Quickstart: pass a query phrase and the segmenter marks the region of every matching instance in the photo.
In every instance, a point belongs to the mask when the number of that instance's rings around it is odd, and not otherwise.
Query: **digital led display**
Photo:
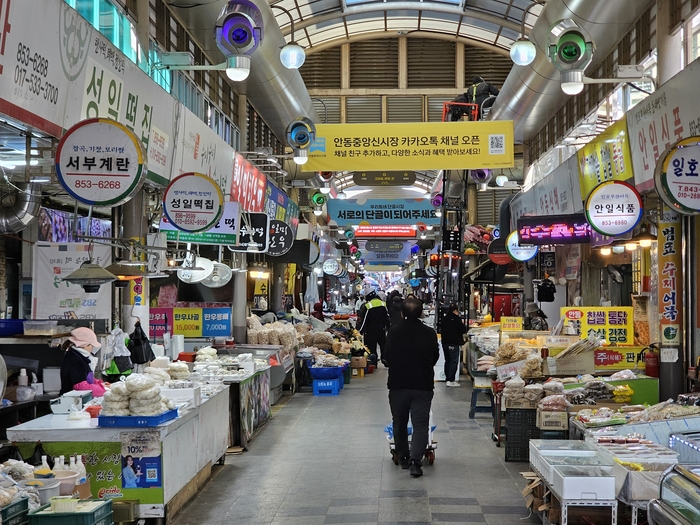
[[[535,217],[523,216],[517,220],[519,245],[545,245],[568,244],[589,243],[591,234],[591,228],[583,213],[566,215],[539,216]]]

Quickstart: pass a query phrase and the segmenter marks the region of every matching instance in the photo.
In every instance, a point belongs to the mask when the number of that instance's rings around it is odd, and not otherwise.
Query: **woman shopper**
[[[464,343],[464,335],[467,331],[466,327],[459,315],[458,307],[455,303],[451,303],[448,308],[448,311],[442,319],[441,328],[441,342],[445,358],[444,370],[447,387],[458,387],[462,385],[454,380],[460,364],[460,353],[461,347]]]

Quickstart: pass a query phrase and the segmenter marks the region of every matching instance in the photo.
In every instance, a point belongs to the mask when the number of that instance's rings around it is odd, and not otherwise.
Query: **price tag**
[[[57,148],[55,162],[57,176],[60,184],[71,196],[80,202],[94,206],[116,206],[126,202],[142,187],[147,171],[142,146],[135,134],[123,125],[110,119],[96,118],[82,121],[70,128],[62,137]]]
[[[271,220],[270,225],[269,234],[268,255],[275,256],[280,256],[288,252],[291,248],[294,242],[294,236],[291,227],[281,220]]]
[[[197,173],[185,173],[172,180],[165,190],[163,198],[163,210],[168,220],[175,228],[187,232],[197,232],[209,230],[216,225],[223,213],[223,194],[216,181],[203,174]]]
[[[674,363],[678,361],[679,355],[679,351],[678,347],[662,347],[660,353],[660,362],[667,363]]]
[[[608,236],[617,236],[625,234],[633,230],[641,219],[643,210],[641,196],[633,186],[625,182],[619,181],[609,181],[601,184],[593,189],[586,202],[586,217],[592,228],[600,234]]]
[[[183,335],[186,337],[202,337],[202,333],[203,317],[201,308],[173,308],[173,334]]]

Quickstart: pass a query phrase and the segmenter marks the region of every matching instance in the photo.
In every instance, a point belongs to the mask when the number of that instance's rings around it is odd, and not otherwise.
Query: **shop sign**
[[[112,288],[110,284],[102,285],[98,293],[86,293],[80,285],[69,283],[63,279],[79,268],[82,263],[90,259],[96,264],[105,267],[111,263],[111,246],[97,243],[92,245],[80,243],[35,243],[33,249],[32,288],[32,319],[111,319],[111,304]]]
[[[596,187],[603,183],[610,181],[627,181],[633,178],[631,155],[628,139],[626,116],[614,123],[590,142],[577,151],[578,169],[578,179],[580,187],[581,197],[585,201]]]
[[[683,214],[700,214],[700,144],[700,137],[696,136],[678,142],[665,152],[657,166],[654,178],[657,192],[666,205]]]
[[[509,234],[506,243],[506,249],[511,258],[519,262],[523,262],[531,260],[537,255],[539,247],[534,245],[525,245],[521,246],[518,241],[518,231],[514,231]]]
[[[392,238],[415,238],[416,234],[416,229],[408,226],[359,226],[355,231],[355,238],[362,238],[383,237]]]
[[[596,371],[609,371],[631,369],[645,369],[644,359],[638,360],[639,355],[644,349],[640,347],[632,348],[607,347],[605,348],[599,348],[594,350],[594,363]]]
[[[201,173],[213,180],[221,187],[223,192],[227,194],[233,171],[233,157],[236,151],[221,139],[216,132],[197,116],[190,112],[182,112],[178,121],[178,129],[176,137],[175,157],[173,173],[173,178],[177,175],[185,173]]]
[[[642,200],[640,195],[632,185],[621,181],[609,181],[601,184],[592,190],[586,202],[585,210],[587,219],[592,228],[602,235],[613,236],[623,235],[633,230],[639,222],[643,213]]]
[[[202,232],[192,233],[179,230],[172,225],[166,216],[162,216],[159,227],[159,231],[165,233],[168,241],[191,242],[191,243],[211,245],[236,245],[239,233],[240,217],[240,207],[238,202],[224,202],[222,215],[219,221],[209,230]]]
[[[173,334],[183,335],[186,337],[200,337],[202,333],[203,316],[201,308],[173,308]]]
[[[333,259],[329,259],[324,262],[322,268],[325,274],[334,276],[340,274],[340,265],[337,260]]]
[[[543,216],[534,217],[528,216],[521,217],[517,222],[518,226],[519,242],[523,244],[548,245],[589,243],[591,228],[583,214],[573,214],[571,215]]]
[[[263,253],[267,252],[269,243],[270,220],[269,216],[264,213],[241,213],[241,222],[239,243],[230,247],[231,251],[242,252],[247,252],[249,251]]]
[[[659,328],[661,339],[662,352],[660,357],[664,358],[663,347],[676,347],[681,345],[682,305],[682,296],[683,292],[681,229],[680,216],[674,211],[664,207],[661,217],[658,223],[658,295],[659,299],[658,310],[660,322]]]
[[[241,205],[243,211],[250,212],[260,212],[264,211],[267,185],[267,179],[264,173],[257,169],[257,167],[246,159],[240,154],[236,152],[233,158],[233,171],[229,188],[230,199],[237,202]]]
[[[329,220],[339,226],[350,226],[354,225],[369,226],[402,225],[440,225],[440,219],[436,215],[436,209],[431,203],[429,199],[368,199],[346,200],[330,199],[327,204]]]
[[[390,251],[395,252],[403,250],[404,246],[404,242],[378,241],[366,241],[365,246],[365,250],[372,251]]]
[[[270,225],[268,255],[273,256],[281,256],[288,252],[291,248],[294,242],[294,235],[290,226],[281,220],[271,220]]]
[[[152,342],[157,338],[162,338],[166,332],[171,334],[173,323],[173,308],[151,307],[149,310],[149,338]]]
[[[452,169],[502,168],[514,166],[513,121],[480,121],[476,122],[446,122],[355,124],[316,124],[316,140],[310,145],[308,162],[300,167],[306,172],[323,171],[430,170],[439,168]]]
[[[411,248],[414,243],[408,242],[397,244],[402,244],[401,251],[374,251],[367,248],[367,243],[363,252],[362,259],[369,263],[384,263],[389,264],[394,263],[398,263],[402,264],[411,257]]]
[[[170,224],[179,230],[190,232],[200,232],[209,230],[216,225],[223,213],[223,195],[219,186],[214,180],[201,173],[186,173],[173,179],[164,191],[163,200],[163,211]]]
[[[356,171],[353,175],[353,181],[355,185],[362,186],[412,186],[416,180],[416,175],[414,171]]]
[[[501,327],[501,331],[522,331],[523,327],[523,321],[521,317],[501,316],[500,321]]]
[[[623,346],[630,346],[634,344],[633,313],[633,307],[562,307],[560,311],[561,317],[565,319],[568,325],[580,333],[581,338],[584,339],[592,335],[612,345]]]
[[[487,249],[487,253],[489,258],[494,264],[501,265],[506,265],[511,263],[513,259],[511,257],[508,253],[506,248],[506,244],[504,239],[495,239],[488,245]]]
[[[575,157],[571,157],[569,160],[560,165],[550,173],[536,183],[531,190],[525,193],[532,193],[534,197],[534,215],[562,215],[576,213],[582,209],[582,201],[578,197],[579,193]]]
[[[147,172],[141,143],[134,133],[118,122],[108,119],[95,118],[82,121],[70,128],[62,137],[57,148],[55,160],[56,173],[60,184],[71,196],[80,202],[93,206],[117,206],[127,201],[141,188]]]
[[[163,487],[163,473],[161,455],[160,431],[141,431],[135,432],[120,432],[122,473],[121,478],[122,489],[133,489],[142,488],[146,489]],[[133,477],[127,474],[129,468]]]

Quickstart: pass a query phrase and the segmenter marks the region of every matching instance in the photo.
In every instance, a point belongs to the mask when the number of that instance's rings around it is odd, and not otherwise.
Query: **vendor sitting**
[[[72,331],[69,340],[72,344],[65,354],[63,360],[60,373],[61,381],[61,394],[74,390],[91,390],[94,397],[101,397],[105,392],[105,386],[103,382],[94,378],[94,371],[97,361],[94,355],[98,352],[101,346],[96,335],[90,328],[80,327]]]
[[[542,311],[536,303],[529,303],[526,307],[525,312],[526,316],[524,320],[524,328],[528,330],[544,331],[548,331],[548,323],[546,322],[547,316]]]

